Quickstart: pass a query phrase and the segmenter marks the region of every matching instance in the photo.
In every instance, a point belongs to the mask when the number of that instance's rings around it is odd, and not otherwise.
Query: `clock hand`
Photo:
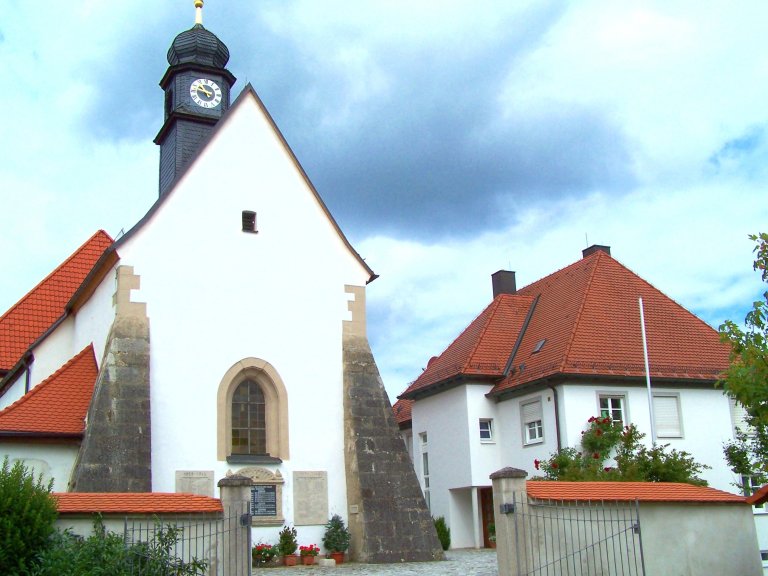
[[[208,90],[208,89],[201,85],[200,84],[197,88],[197,91],[200,92],[204,93],[206,96],[210,97],[212,94],[212,92]]]

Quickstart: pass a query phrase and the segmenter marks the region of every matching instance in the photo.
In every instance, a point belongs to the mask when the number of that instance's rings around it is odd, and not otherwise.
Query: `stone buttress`
[[[344,322],[343,335],[345,457],[348,507],[348,523],[352,538],[349,553],[352,560],[369,563],[384,563],[438,560],[443,558],[443,552],[411,462],[395,421],[392,409],[367,339],[365,319],[365,287],[346,286],[346,291],[355,296],[349,305],[353,320]]]
[[[85,432],[70,483],[70,490],[77,492],[151,492],[151,474],[150,385],[149,374],[150,349],[149,344],[149,321],[146,314],[146,304],[130,302],[130,290],[139,288],[139,277],[133,274],[133,267],[119,266],[117,270],[117,288],[114,296],[115,318],[108,337],[94,392],[87,415]]]

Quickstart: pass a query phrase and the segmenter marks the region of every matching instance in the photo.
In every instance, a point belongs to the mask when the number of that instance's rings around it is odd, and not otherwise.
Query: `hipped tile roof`
[[[746,497],[711,488],[682,483],[646,482],[586,482],[532,481],[526,483],[528,496],[542,500],[587,501],[627,501],[654,502],[721,503],[746,503]]]
[[[413,398],[459,376],[497,376],[492,394],[498,394],[521,385],[556,376],[645,377],[645,372],[638,298],[643,300],[651,379],[714,381],[728,365],[728,347],[721,342],[715,330],[603,251],[598,250],[569,266],[523,288],[513,295],[501,293],[440,356],[430,362],[426,369],[400,397]],[[502,371],[511,358],[511,371],[503,378]],[[530,320],[522,333],[525,317],[532,308]],[[544,344],[537,353],[534,348],[542,340]]]
[[[0,436],[26,435],[47,436],[79,436],[84,432],[84,422],[98,374],[98,370],[92,344],[88,346],[42,382],[15,402],[0,412]]]
[[[180,513],[217,513],[223,511],[221,501],[215,498],[185,493],[79,493],[67,492],[52,494],[56,500],[59,513],[64,514],[90,513],[147,514]]]
[[[81,246],[59,266],[5,313],[0,318],[0,371],[8,371],[19,361],[29,346],[63,315],[65,306],[91,270],[99,258],[114,241],[103,230],[97,232]]]

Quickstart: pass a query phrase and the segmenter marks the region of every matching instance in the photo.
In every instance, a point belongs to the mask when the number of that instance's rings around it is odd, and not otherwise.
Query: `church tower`
[[[160,147],[159,192],[161,197],[185,168],[213,127],[230,106],[230,90],[236,79],[225,67],[229,59],[229,50],[217,36],[203,27],[202,20],[203,0],[195,0],[196,18],[194,27],[177,35],[167,53],[169,67],[159,84],[165,92],[165,122],[154,140]]]

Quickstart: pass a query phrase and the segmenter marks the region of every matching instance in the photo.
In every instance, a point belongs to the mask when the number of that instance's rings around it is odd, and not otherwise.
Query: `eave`
[[[483,384],[483,385],[494,384],[501,377],[497,374],[457,374],[455,376],[441,380],[423,388],[404,393],[397,398],[401,399],[418,400],[455,388],[461,385],[466,385]]]

